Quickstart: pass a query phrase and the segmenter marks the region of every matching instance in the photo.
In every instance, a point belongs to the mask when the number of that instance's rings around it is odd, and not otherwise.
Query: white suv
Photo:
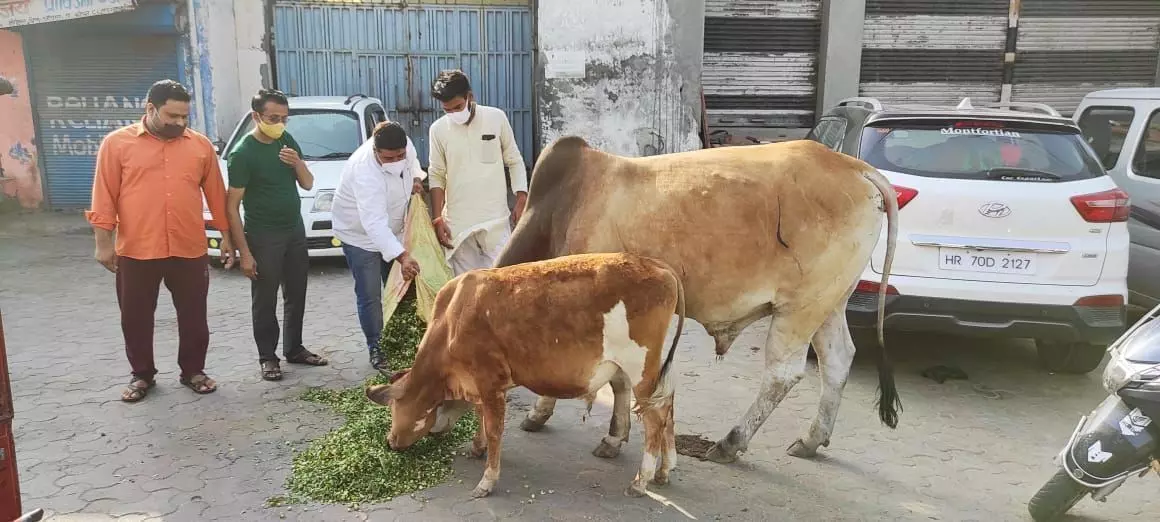
[[[1130,195],[1132,206],[1128,227],[1131,238],[1131,251],[1128,277],[1129,303],[1148,310],[1160,303],[1160,88],[1124,88],[1092,92],[1085,97],[1075,112],[1074,118],[1114,181]]]
[[[1051,371],[1085,373],[1098,367],[1107,347],[1125,328],[1126,275],[1128,264],[1128,197],[1109,177],[1073,122],[1043,104],[1011,103],[986,108],[974,106],[967,97],[957,107],[887,106],[872,98],[850,98],[824,114],[807,137],[872,164],[894,184],[900,205],[897,250],[890,278],[885,321],[886,329],[1036,339],[1040,362]],[[882,240],[847,307],[851,328],[873,327],[886,240]]]
[[[342,257],[341,242],[333,236],[330,210],[334,193],[346,159],[367,140],[377,124],[388,119],[381,100],[361,95],[346,97],[289,97],[290,116],[286,129],[301,146],[304,158],[315,178],[314,186],[310,191],[300,189],[302,219],[306,230],[308,252],[311,257]],[[253,130],[253,122],[248,112],[240,120],[227,145],[220,148],[218,160],[228,187],[227,157],[229,153],[244,136]],[[221,233],[206,226],[208,254],[215,258],[220,255],[220,243]],[[211,218],[207,208],[202,208],[206,222]]]

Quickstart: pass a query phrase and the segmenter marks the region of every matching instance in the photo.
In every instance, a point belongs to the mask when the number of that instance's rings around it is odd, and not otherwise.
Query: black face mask
[[[173,139],[179,137],[184,133],[186,126],[177,124],[161,124],[158,117],[155,116],[151,118],[151,121],[152,132],[158,136],[165,139]]]

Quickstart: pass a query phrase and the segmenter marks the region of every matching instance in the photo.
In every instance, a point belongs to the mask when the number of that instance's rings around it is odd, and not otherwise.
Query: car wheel
[[[1068,343],[1048,341],[1036,341],[1039,362],[1046,369],[1054,373],[1084,374],[1096,369],[1102,361],[1107,350],[1105,346],[1086,343]]]

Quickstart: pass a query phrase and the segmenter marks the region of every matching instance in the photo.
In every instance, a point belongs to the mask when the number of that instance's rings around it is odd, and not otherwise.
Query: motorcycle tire
[[[1060,469],[1040,488],[1028,503],[1028,510],[1033,520],[1037,522],[1047,522],[1057,520],[1078,503],[1085,496],[1093,490],[1074,481],[1064,470]]]

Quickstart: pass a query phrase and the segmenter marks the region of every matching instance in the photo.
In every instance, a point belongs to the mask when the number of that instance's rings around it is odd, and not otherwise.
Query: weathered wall
[[[30,209],[39,207],[44,198],[38,164],[38,152],[35,142],[35,134],[22,37],[14,31],[0,30],[0,76],[12,83],[16,91],[9,95],[0,95],[0,174],[0,204],[6,203],[6,199],[17,202],[19,206]]]
[[[540,51],[536,77],[541,147],[566,134],[581,136],[593,146],[615,154],[637,156],[700,149],[700,87],[704,26],[704,0],[540,0],[537,9],[538,46]]]
[[[204,123],[204,131],[211,140],[227,140],[242,115],[249,110],[249,100],[265,83],[267,56],[262,47],[265,26],[262,0],[189,0],[191,9],[190,42],[194,52],[191,58],[193,72],[191,80],[198,94],[198,109]]]

